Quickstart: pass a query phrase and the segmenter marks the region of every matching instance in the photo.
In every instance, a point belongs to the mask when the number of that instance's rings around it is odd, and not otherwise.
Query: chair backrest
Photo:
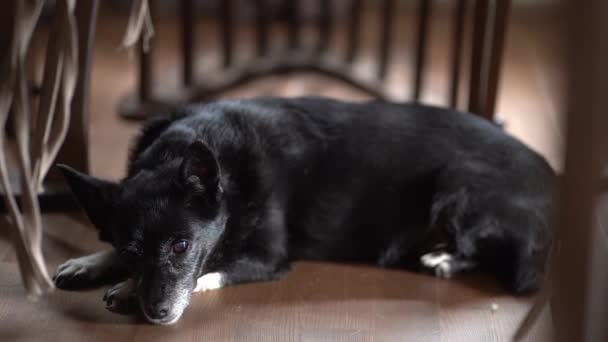
[[[276,18],[273,6],[278,1],[258,0],[253,1],[255,28],[255,54],[243,65],[236,66],[234,55],[236,18],[234,0],[223,0],[216,2],[219,21],[219,30],[222,59],[220,74],[225,72],[225,77],[219,77],[220,81],[211,82],[207,79],[201,82],[194,77],[195,49],[194,27],[196,20],[196,0],[180,0],[182,79],[185,97],[178,99],[165,99],[165,102],[200,101],[216,96],[225,90],[250,80],[272,74],[293,71],[314,71],[343,81],[375,97],[387,99],[391,98],[382,86],[389,71],[391,52],[394,48],[394,22],[398,3],[394,0],[373,1],[380,7],[376,71],[372,77],[364,78],[355,76],[356,58],[362,51],[363,8],[369,4],[362,0],[341,0],[347,4],[346,37],[346,47],[339,63],[329,63],[323,57],[331,48],[329,37],[337,21],[332,0],[318,0],[315,27],[319,34],[316,43],[305,46],[301,38],[303,25],[301,14],[304,1],[296,0],[281,1],[288,42],[280,53],[269,55],[270,29]],[[461,91],[460,85],[467,84],[468,104],[459,107],[492,120],[494,113],[510,0],[453,0],[450,45],[450,58],[447,106],[456,108]],[[423,76],[425,68],[430,67],[427,56],[432,11],[435,5],[433,0],[415,0],[417,4],[414,55],[410,100],[419,102],[424,80]],[[151,93],[152,85],[151,55],[141,52],[140,57],[138,103],[143,106],[149,102],[160,103]],[[137,116],[136,112],[141,113],[141,107],[128,106],[121,108],[121,114],[128,117]],[[470,51],[464,51],[466,39],[470,40]],[[463,72],[464,64],[468,65],[469,77]],[[460,82],[465,75],[467,82]],[[468,56],[470,63],[464,63]]]

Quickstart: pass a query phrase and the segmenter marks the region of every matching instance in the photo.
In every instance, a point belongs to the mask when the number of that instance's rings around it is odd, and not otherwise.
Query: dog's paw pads
[[[103,297],[103,300],[106,305],[106,309],[112,312],[125,314],[134,312],[137,307],[137,301],[132,281],[128,279],[127,281],[119,283],[107,290]]]
[[[198,278],[196,287],[193,292],[204,292],[210,290],[219,289],[225,285],[224,277],[224,273],[215,272],[213,273],[209,273],[202,276]]]
[[[436,276],[442,278],[451,278],[453,274],[453,269],[452,265],[453,259],[452,255],[444,252],[436,252],[432,253],[429,253],[421,256],[420,261],[422,265],[428,268],[433,269]]]

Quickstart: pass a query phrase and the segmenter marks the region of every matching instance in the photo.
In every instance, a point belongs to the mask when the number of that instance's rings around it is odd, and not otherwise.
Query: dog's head
[[[153,170],[143,170],[119,183],[108,182],[78,172],[66,166],[59,166],[64,174],[70,187],[91,221],[99,230],[100,238],[112,244],[137,284],[137,295],[142,311],[150,322],[161,324],[170,324],[177,321],[189,303],[191,295],[206,259],[217,243],[225,228],[226,216],[223,207],[222,189],[220,183],[220,167],[214,154],[203,142],[194,142],[188,149],[183,159],[157,167]]]

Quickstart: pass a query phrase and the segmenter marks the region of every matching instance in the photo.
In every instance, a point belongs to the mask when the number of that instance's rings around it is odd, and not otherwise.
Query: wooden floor
[[[133,317],[117,315],[106,311],[102,300],[103,290],[76,292],[57,291],[35,302],[27,301],[19,279],[14,255],[7,245],[7,237],[3,235],[0,245],[0,341],[120,341],[124,340],[147,341],[369,341],[453,341],[464,342],[507,341],[530,304],[530,299],[511,297],[499,289],[491,279],[472,275],[448,281],[421,274],[359,266],[312,263],[299,263],[285,279],[273,282],[243,285],[195,295],[190,306],[176,325],[166,327],[150,325]],[[96,251],[104,247],[96,240],[96,234],[78,215],[48,214],[46,218],[45,251],[52,268],[68,258]],[[550,328],[546,317],[529,341],[540,341]]]
[[[194,296],[192,303],[178,324],[168,327],[151,326],[132,317],[116,315],[105,310],[101,298],[104,291],[68,292],[58,291],[35,302],[27,301],[21,287],[15,257],[9,246],[6,230],[1,229],[0,234],[0,341],[120,341],[124,340],[201,341],[460,341],[464,342],[507,341],[531,304],[532,298],[514,298],[499,289],[491,279],[473,275],[447,281],[420,274],[358,266],[310,263],[299,263],[285,279],[275,282],[237,286]],[[556,168],[561,168],[562,125],[557,112],[560,106],[558,40],[543,22],[522,16],[515,19],[510,30],[498,109],[500,117],[506,121],[506,129],[546,156]],[[137,130],[139,123],[122,121],[116,114],[116,101],[133,87],[133,71],[128,54],[117,49],[125,23],[124,18],[103,17],[99,27],[92,79],[91,118],[91,163],[94,175],[118,180],[124,173],[129,140]],[[45,251],[51,270],[68,258],[96,251],[105,246],[96,241],[96,234],[78,213],[45,214]],[[321,94],[343,98],[358,99],[365,97],[317,75],[291,75],[263,80],[232,92],[228,96]],[[425,88],[424,99],[432,103],[441,103],[445,95],[445,79],[440,74],[446,70],[446,25],[440,24],[433,32],[431,55],[434,64]],[[177,84],[176,31],[171,20],[159,22],[157,65],[161,68],[157,75],[166,89]],[[388,86],[398,97],[409,92],[402,85],[407,76],[408,53],[404,50],[396,53],[395,67],[404,73],[391,73]],[[529,341],[551,340],[550,316],[546,313]],[[200,78],[213,66],[213,56],[202,51],[209,42],[203,42],[199,48],[205,57],[197,67]],[[375,57],[371,53],[361,57],[362,73]],[[406,32],[406,20],[398,20],[399,32]]]

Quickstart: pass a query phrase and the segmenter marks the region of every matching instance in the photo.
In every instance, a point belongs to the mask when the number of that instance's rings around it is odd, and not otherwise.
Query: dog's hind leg
[[[74,290],[98,287],[105,284],[115,281],[124,280],[127,276],[127,271],[120,265],[117,254],[113,249],[69,260],[60,265],[57,269],[53,279],[57,288],[68,290]]]
[[[543,282],[546,258],[550,244],[550,240],[544,228],[544,224],[524,210],[495,205],[494,208],[486,210],[484,214],[473,220],[470,227],[456,238],[457,251],[469,252],[479,264],[480,268],[495,274],[501,283],[516,294],[524,294],[533,292],[540,288]]]
[[[516,246],[513,259],[512,270],[505,280],[507,285],[516,293],[521,294],[531,293],[539,290],[543,283],[545,275],[546,259],[549,249],[537,246],[530,246],[527,242]]]

